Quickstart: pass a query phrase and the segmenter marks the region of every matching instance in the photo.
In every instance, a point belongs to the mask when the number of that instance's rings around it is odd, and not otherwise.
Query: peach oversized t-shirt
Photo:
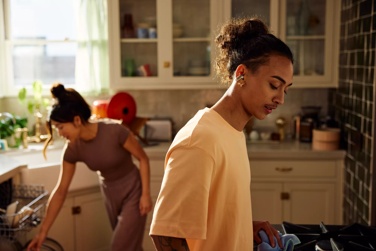
[[[252,217],[250,193],[250,169],[244,133],[236,130],[231,126],[215,111],[207,108],[201,110],[179,131],[166,155],[165,164],[165,171],[161,188],[155,207],[150,231],[150,235],[170,236],[187,239],[191,251],[215,251],[219,250],[234,251],[240,250],[244,251],[253,250],[253,240]]]

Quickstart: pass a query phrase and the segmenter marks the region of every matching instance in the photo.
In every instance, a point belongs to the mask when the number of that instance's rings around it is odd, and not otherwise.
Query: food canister
[[[315,150],[336,150],[339,148],[340,138],[340,129],[338,128],[326,128],[322,129],[313,129],[313,131],[312,148]]]
[[[300,141],[303,142],[311,142],[312,140],[312,131],[314,128],[314,123],[313,119],[309,118],[300,121],[299,138]]]

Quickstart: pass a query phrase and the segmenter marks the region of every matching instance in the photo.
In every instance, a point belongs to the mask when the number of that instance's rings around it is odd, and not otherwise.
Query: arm
[[[189,251],[189,248],[186,239],[182,238],[178,238],[172,237],[163,236],[151,235],[154,245],[157,251]]]
[[[139,162],[139,167],[142,185],[142,194],[140,200],[140,211],[141,215],[144,215],[151,211],[152,207],[152,202],[150,192],[150,172],[149,161],[148,157],[143,149],[135,137],[133,133],[130,132],[129,136],[123,146],[126,150],[130,152]]]
[[[42,224],[39,232],[33,239],[28,246],[27,251],[35,250],[39,250],[47,235],[60,210],[61,209],[66,197],[70,183],[71,183],[73,176],[75,172],[75,164],[70,163],[63,160],[62,168],[61,166],[59,180],[53,191],[50,196],[48,202],[46,214]]]
[[[261,238],[258,233],[262,230],[265,231],[265,232],[268,236],[270,244],[273,247],[275,247],[276,243],[275,242],[275,237],[277,240],[278,244],[280,248],[283,248],[283,245],[280,237],[277,230],[271,226],[271,224],[267,221],[253,221],[253,231],[254,239],[257,244],[259,244],[262,242]]]

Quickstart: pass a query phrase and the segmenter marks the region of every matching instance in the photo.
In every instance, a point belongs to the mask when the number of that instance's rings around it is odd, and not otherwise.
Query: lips
[[[268,114],[270,114],[273,110],[277,108],[277,106],[273,106],[268,105],[264,106]]]

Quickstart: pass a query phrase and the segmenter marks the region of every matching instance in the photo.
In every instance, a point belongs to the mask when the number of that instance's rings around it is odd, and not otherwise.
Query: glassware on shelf
[[[132,14],[124,14],[122,27],[121,28],[121,37],[124,38],[134,38],[135,36],[135,31],[133,23],[133,19]]]

